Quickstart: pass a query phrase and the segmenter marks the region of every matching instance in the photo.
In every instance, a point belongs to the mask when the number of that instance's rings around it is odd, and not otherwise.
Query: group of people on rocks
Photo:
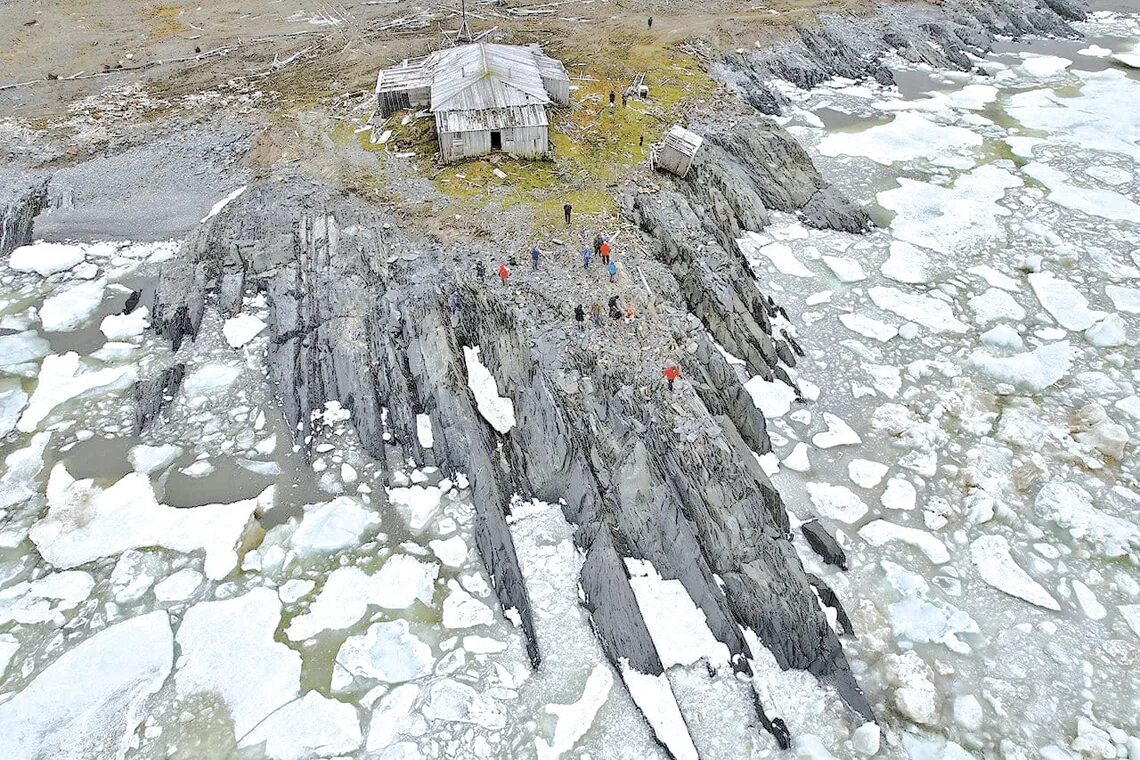
[[[589,269],[591,262],[594,258],[599,258],[611,284],[616,282],[619,275],[619,269],[616,262],[612,256],[612,248],[607,235],[599,233],[594,239],[592,248],[588,245],[583,245],[581,252],[582,260],[584,269]],[[511,267],[517,265],[512,257],[499,265],[496,272],[502,284],[506,285],[512,272]],[[531,247],[530,253],[532,264],[532,270],[537,271],[543,253],[537,243]],[[480,260],[475,263],[476,277],[481,280],[486,277],[486,264]]]

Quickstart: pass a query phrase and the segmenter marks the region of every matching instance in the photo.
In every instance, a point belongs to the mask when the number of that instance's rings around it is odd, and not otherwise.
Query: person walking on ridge
[[[475,269],[477,278],[481,280],[485,278],[486,274],[486,270],[485,263],[481,260],[476,261]]]
[[[603,239],[599,247],[599,251],[603,264],[609,265],[610,259],[611,248],[609,243]]]
[[[507,284],[507,280],[511,273],[505,264],[501,264],[497,271],[502,283],[504,286]]]
[[[663,376],[667,379],[670,392],[674,391],[674,381],[679,378],[680,372],[676,366],[670,365],[663,370]]]
[[[602,328],[602,308],[600,303],[596,301],[591,308],[591,320],[596,328]]]
[[[531,256],[532,260],[533,270],[537,271],[541,252],[537,244],[532,247],[531,252]]]
[[[611,284],[615,282],[618,271],[616,263],[611,261],[608,265],[607,269],[609,274],[609,280]]]
[[[565,222],[569,226],[571,223],[571,218],[573,207],[570,202],[566,202],[563,207]]]
[[[589,246],[582,246],[582,252],[583,268],[588,269],[591,259],[592,252]]]

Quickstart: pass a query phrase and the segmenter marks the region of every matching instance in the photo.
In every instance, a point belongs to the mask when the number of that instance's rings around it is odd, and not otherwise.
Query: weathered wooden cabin
[[[660,150],[655,159],[655,166],[681,177],[685,177],[689,171],[693,159],[703,143],[703,136],[675,124],[669,131]]]
[[[490,44],[471,44],[435,52],[425,58],[411,59],[379,73],[376,90],[379,110],[385,116],[402,109],[427,106],[434,116],[442,161],[451,162],[499,151],[519,157],[541,157],[550,153],[548,106],[569,104],[569,76],[561,62],[546,56],[538,45],[518,46]]]

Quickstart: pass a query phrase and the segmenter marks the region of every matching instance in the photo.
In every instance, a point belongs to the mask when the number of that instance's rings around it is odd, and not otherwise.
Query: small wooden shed
[[[658,154],[655,163],[656,167],[670,172],[681,177],[685,177],[689,171],[693,159],[703,143],[703,136],[677,125],[670,129]]]
[[[562,63],[545,55],[538,45],[519,46],[488,44],[470,44],[436,52],[423,59],[405,61],[401,65],[380,71],[377,83],[378,109],[386,116],[399,109],[427,105],[434,116],[442,161],[450,162],[498,151],[521,157],[542,157],[550,152],[548,107],[569,103],[569,78]]]

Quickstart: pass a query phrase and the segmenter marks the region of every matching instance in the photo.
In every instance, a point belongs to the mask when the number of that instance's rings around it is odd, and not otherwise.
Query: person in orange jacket
[[[611,248],[607,241],[603,241],[599,248],[599,252],[604,266],[609,264]]]
[[[680,370],[675,366],[672,365],[667,367],[663,371],[663,376],[667,379],[670,391],[673,392],[675,380],[680,376]]]
[[[510,276],[510,271],[505,264],[501,264],[497,271],[503,285],[506,285],[508,277]]]

